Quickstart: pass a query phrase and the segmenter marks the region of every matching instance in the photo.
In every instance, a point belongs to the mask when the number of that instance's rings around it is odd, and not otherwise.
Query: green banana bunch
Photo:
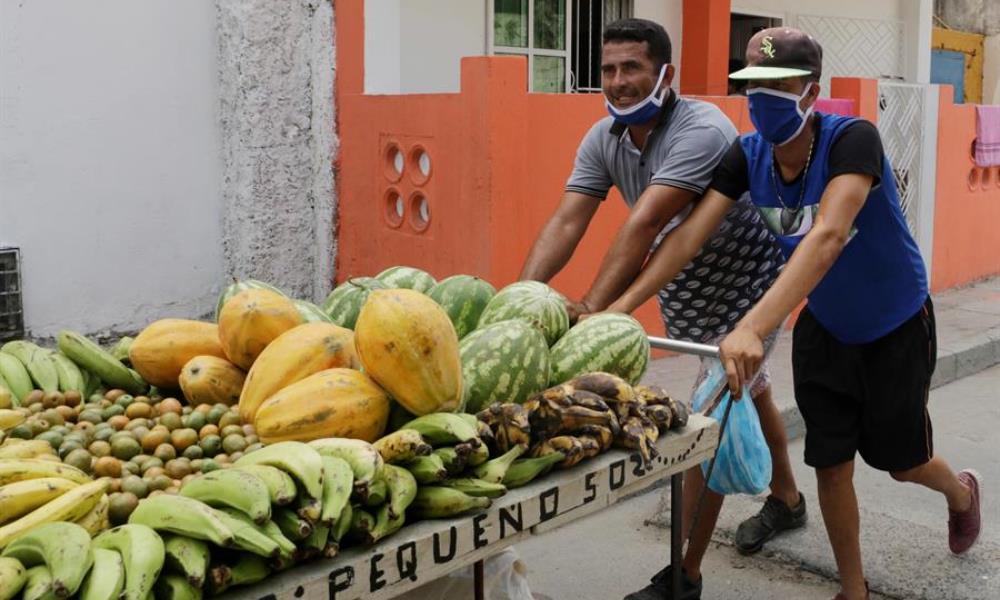
[[[210,559],[210,553],[209,546],[205,541],[174,534],[163,534],[163,541],[165,556],[165,571],[182,576],[193,586],[200,589],[204,583]]]
[[[322,498],[318,499],[311,499],[304,496],[299,496],[293,506],[299,516],[311,523],[315,523],[320,521],[322,513]]]
[[[384,462],[392,464],[401,464],[420,456],[425,456],[431,452],[432,448],[429,444],[425,443],[419,432],[411,429],[400,429],[383,437],[372,444],[382,457]]]
[[[348,463],[353,470],[355,493],[363,499],[367,499],[368,487],[378,476],[384,463],[382,456],[373,445],[363,440],[359,440],[343,438],[326,438],[312,441],[308,445],[324,456],[340,458]]]
[[[63,392],[76,391],[82,394],[85,390],[86,384],[82,370],[66,356],[58,352],[49,352],[49,357],[57,373],[59,390]]]
[[[392,464],[388,464],[384,467],[382,476],[388,488],[388,516],[392,521],[404,516],[407,508],[412,503],[418,488],[417,479],[406,469]]]
[[[301,486],[302,495],[309,499],[319,501],[322,497],[322,462],[320,454],[312,447],[304,443],[292,441],[284,441],[266,446],[251,453],[245,454],[233,464],[238,467],[254,464],[262,464],[272,466],[280,469],[291,475]]]
[[[377,479],[370,484],[367,497],[362,503],[368,507],[376,507],[384,504],[388,495],[388,488],[385,482],[381,479]]]
[[[427,442],[434,446],[452,445],[462,443],[468,443],[475,447],[481,444],[478,433],[478,429],[476,425],[471,424],[458,414],[452,413],[431,413],[417,418],[407,423],[403,428],[417,431],[423,438]]]
[[[109,352],[113,357],[123,363],[130,364],[129,355],[129,350],[135,339],[129,336],[122,336],[109,351]]]
[[[13,356],[7,353],[0,352],[0,374],[3,378],[5,383],[5,387],[11,391],[14,397],[20,402],[34,389],[34,385],[28,372],[23,363]]]
[[[453,517],[474,510],[488,508],[491,503],[491,498],[472,496],[453,488],[438,486],[425,486],[419,488],[410,509],[415,517],[421,519],[432,519]]]
[[[278,545],[279,549],[279,558],[291,558],[296,549],[295,543],[284,535],[280,527],[274,522],[270,520],[260,527],[262,531]]]
[[[233,546],[235,539],[235,535],[226,522],[220,519],[215,510],[203,502],[182,496],[162,494],[143,499],[129,516],[129,523],[145,525],[155,530],[168,532],[198,539],[202,539],[223,547]]]
[[[22,600],[49,600],[56,598],[53,587],[53,578],[47,567],[43,565],[38,565],[27,570],[25,583],[22,588]]]
[[[0,352],[6,353],[15,357],[24,365],[34,382],[45,392],[59,391],[59,380],[56,368],[49,356],[48,351],[30,342],[22,340],[8,342],[0,348]]]
[[[367,540],[368,535],[374,527],[376,521],[374,515],[358,506],[353,506],[351,523],[346,535],[347,539],[359,541],[363,541]]]
[[[482,496],[490,498],[495,498],[503,495],[507,492],[507,488],[501,483],[488,482],[481,479],[473,478],[458,478],[454,479],[448,479],[440,483],[441,486],[458,490],[472,496]]]
[[[320,521],[327,525],[332,525],[340,516],[344,508],[349,502],[353,487],[354,475],[351,466],[343,459],[331,456],[322,456],[323,468],[323,489],[322,508]]]
[[[548,472],[553,466],[561,461],[566,457],[562,452],[554,452],[538,458],[518,459],[508,469],[504,476],[502,483],[509,489],[520,487],[529,483],[534,479],[543,474]]]
[[[271,503],[278,506],[288,505],[295,500],[297,493],[295,482],[289,474],[273,466],[262,464],[250,464],[237,467],[232,470],[250,473],[260,479],[267,487]]]
[[[16,559],[27,568],[42,565],[46,566],[52,578],[52,591],[57,598],[67,598],[76,593],[93,561],[89,534],[86,530],[74,523],[62,522],[53,522],[38,526],[17,538],[5,547],[1,556]]]
[[[11,600],[21,591],[27,579],[26,570],[24,566],[18,561],[12,558],[0,558],[0,600]]]
[[[459,444],[455,446],[445,446],[434,449],[433,454],[437,455],[441,460],[449,476],[450,475],[455,475],[464,471],[469,461],[469,456],[473,451],[471,445],[467,444]],[[485,445],[481,445],[480,448],[485,448]]]
[[[268,558],[276,558],[281,552],[279,545],[258,525],[244,513],[238,510],[230,508],[214,509],[217,517],[233,532],[234,540],[232,546],[238,549]]]
[[[480,479],[489,483],[502,483],[507,471],[516,459],[518,459],[525,451],[525,446],[517,445],[512,448],[497,458],[488,461],[475,468],[473,472],[476,478]]]
[[[313,532],[313,525],[308,521],[302,518],[295,512],[287,508],[282,507],[274,510],[272,516],[273,522],[278,525],[279,529],[286,538],[295,542],[300,542],[306,539]]]
[[[330,533],[330,540],[339,546],[340,541],[347,535],[353,522],[353,507],[349,502],[344,508],[339,518],[334,524]]]
[[[215,508],[231,507],[248,515],[255,523],[261,524],[270,519],[271,509],[271,498],[269,490],[264,481],[252,473],[236,469],[219,469],[191,479],[181,487],[179,495],[199,500]]]
[[[182,576],[174,574],[167,574],[159,579],[154,587],[156,600],[201,600],[202,596],[202,590],[194,586]]]
[[[398,531],[405,523],[405,515],[393,516],[388,505],[382,505],[376,513],[374,523],[366,534],[365,539],[366,543],[370,545]]]
[[[267,564],[261,557],[251,554],[240,553],[237,557],[235,562],[231,565],[219,564],[211,568],[206,588],[211,595],[217,595],[234,586],[248,585],[259,582],[268,576],[271,571]]]
[[[64,330],[59,332],[57,342],[60,351],[80,367],[89,371],[111,386],[122,389],[134,395],[147,393],[149,385],[140,377],[102,348],[84,336],[72,331]]]
[[[121,556],[124,565],[125,577],[124,591],[121,596],[122,600],[146,600],[164,565],[165,555],[164,543],[154,530],[146,526],[137,524],[129,524],[113,528],[95,537],[92,544],[94,549],[113,550]]]
[[[428,456],[418,457],[405,465],[405,468],[410,471],[420,484],[429,484],[438,482],[447,478],[448,472],[439,455],[433,453]]]
[[[89,572],[80,587],[79,596],[80,600],[117,600],[125,586],[125,576],[124,563],[122,557],[118,552],[102,548],[93,548],[93,554],[94,560]]]
[[[318,556],[325,551],[330,533],[330,527],[323,524],[317,524],[314,528],[312,533],[303,541],[301,548],[298,549],[298,559],[300,562]]]

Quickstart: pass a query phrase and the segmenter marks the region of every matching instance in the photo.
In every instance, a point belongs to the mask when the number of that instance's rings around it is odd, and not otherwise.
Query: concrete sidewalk
[[[1000,362],[1000,277],[979,282],[968,287],[950,290],[933,295],[937,323],[938,345],[938,360],[931,388],[936,388],[984,370]],[[769,362],[775,401],[784,418],[790,439],[796,439],[804,435],[804,425],[794,399],[791,368],[791,330],[783,330]],[[699,366],[698,359],[690,356],[676,356],[652,361],[643,382],[660,385],[677,398],[689,399]]]

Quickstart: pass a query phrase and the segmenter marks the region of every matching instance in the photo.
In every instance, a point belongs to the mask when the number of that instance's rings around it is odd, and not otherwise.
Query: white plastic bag
[[[526,578],[527,566],[519,560],[517,552],[512,548],[507,548],[484,560],[484,597],[488,600],[534,600]],[[473,597],[474,576],[473,567],[470,565],[441,578],[428,583],[398,597],[399,600],[468,600]]]

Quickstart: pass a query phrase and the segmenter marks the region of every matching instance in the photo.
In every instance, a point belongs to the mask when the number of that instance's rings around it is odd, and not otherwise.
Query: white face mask
[[[777,146],[781,146],[790,142],[800,134],[814,108],[815,102],[803,111],[800,107],[801,101],[805,99],[811,90],[813,83],[809,83],[801,95],[760,87],[751,88],[746,91],[751,119],[761,137]]]
[[[657,116],[669,89],[670,88],[659,89],[665,77],[668,64],[663,64],[658,79],[651,93],[643,100],[625,109],[616,109],[605,95],[605,103],[607,111],[615,120],[628,125],[635,125],[648,122]]]

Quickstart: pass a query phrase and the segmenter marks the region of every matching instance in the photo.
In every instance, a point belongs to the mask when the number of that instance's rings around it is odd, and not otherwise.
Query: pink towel
[[[1000,166],[1000,105],[977,105],[977,122],[975,148],[975,161],[977,166],[982,167]]]
[[[854,101],[850,99],[830,98],[818,98],[815,105],[817,111],[829,114],[834,114],[846,116],[853,116],[857,114],[854,105]]]

